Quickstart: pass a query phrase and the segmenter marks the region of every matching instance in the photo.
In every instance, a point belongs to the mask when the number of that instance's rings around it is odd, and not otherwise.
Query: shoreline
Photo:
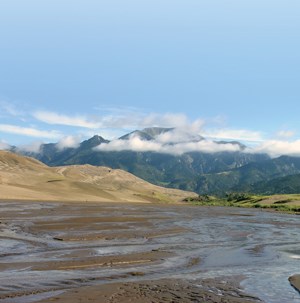
[[[291,215],[296,216],[300,215],[300,212],[295,211],[278,209],[262,207],[257,207],[234,205],[221,205],[223,204],[216,205],[191,203],[183,201],[173,201],[171,202],[159,201],[153,202],[149,201],[129,200],[131,201],[123,200],[109,200],[111,201],[103,200],[82,200],[66,199],[68,200],[60,199],[51,200],[49,199],[11,199],[13,198],[5,199],[0,199],[0,203],[36,203],[71,204],[89,205],[114,204],[132,204],[136,205],[141,204],[141,205],[166,206],[179,206],[196,207],[215,208],[236,209],[253,210],[270,213],[279,214]]]

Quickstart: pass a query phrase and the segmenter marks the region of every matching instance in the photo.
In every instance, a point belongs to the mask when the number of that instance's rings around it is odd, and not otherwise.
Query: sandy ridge
[[[87,165],[75,165],[60,167],[50,167],[34,159],[22,156],[6,151],[0,151],[0,200],[16,200],[73,201],[92,201],[131,202],[181,202],[185,197],[197,194],[174,189],[168,189],[153,185],[127,172],[117,169]]]

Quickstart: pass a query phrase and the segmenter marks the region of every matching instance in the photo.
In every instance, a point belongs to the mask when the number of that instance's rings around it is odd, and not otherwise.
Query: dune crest
[[[0,151],[0,200],[36,200],[59,201],[84,201],[141,202],[181,202],[186,196],[197,195],[192,193],[174,189],[163,188],[149,183],[127,172],[117,169],[87,165],[77,165],[57,167],[50,167],[32,158],[22,156],[6,151]]]

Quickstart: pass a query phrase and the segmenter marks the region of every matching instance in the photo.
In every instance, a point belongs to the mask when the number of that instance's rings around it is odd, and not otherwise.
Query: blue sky
[[[56,142],[72,135],[77,141],[96,134],[112,138],[134,129],[150,126],[178,126],[188,130],[192,128],[205,135],[222,139],[286,144],[294,149],[298,149],[300,130],[299,122],[300,96],[300,2],[296,0],[277,1],[261,0],[111,0],[43,0],[5,0],[0,2],[0,144],[29,145],[39,142]]]

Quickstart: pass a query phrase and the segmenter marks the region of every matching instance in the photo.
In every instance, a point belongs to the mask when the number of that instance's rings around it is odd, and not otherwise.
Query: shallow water
[[[299,216],[266,212],[254,209],[181,206],[172,206],[129,204],[115,204],[83,205],[40,203],[0,203],[0,294],[4,299],[6,294],[29,294],[31,290],[37,290],[36,300],[31,296],[31,302],[38,301],[43,293],[84,285],[141,279],[127,274],[134,271],[144,272],[144,279],[173,277],[190,279],[209,278],[232,276],[245,276],[242,285],[246,292],[270,303],[300,302],[300,294],[289,285],[288,276],[300,273],[300,251]],[[34,270],[32,266],[46,262],[72,260],[93,256],[113,256],[151,251],[164,251],[172,253],[158,262],[147,263],[139,265],[133,264],[123,267],[99,267],[69,270]],[[124,222],[98,222],[93,225],[88,224],[73,227],[33,232],[31,228],[41,222],[50,222],[81,217],[92,218],[118,217],[133,218]],[[58,241],[53,238],[58,236],[94,234],[100,232],[108,238],[68,241]],[[171,231],[165,234],[148,235],[149,231]],[[28,296],[18,296],[18,302],[28,302]],[[129,231],[131,236],[110,236]],[[144,223],[137,223],[136,218],[146,219]],[[179,227],[183,227],[181,232],[170,232]],[[0,302],[13,302],[6,298]],[[199,258],[200,262],[190,262]]]

